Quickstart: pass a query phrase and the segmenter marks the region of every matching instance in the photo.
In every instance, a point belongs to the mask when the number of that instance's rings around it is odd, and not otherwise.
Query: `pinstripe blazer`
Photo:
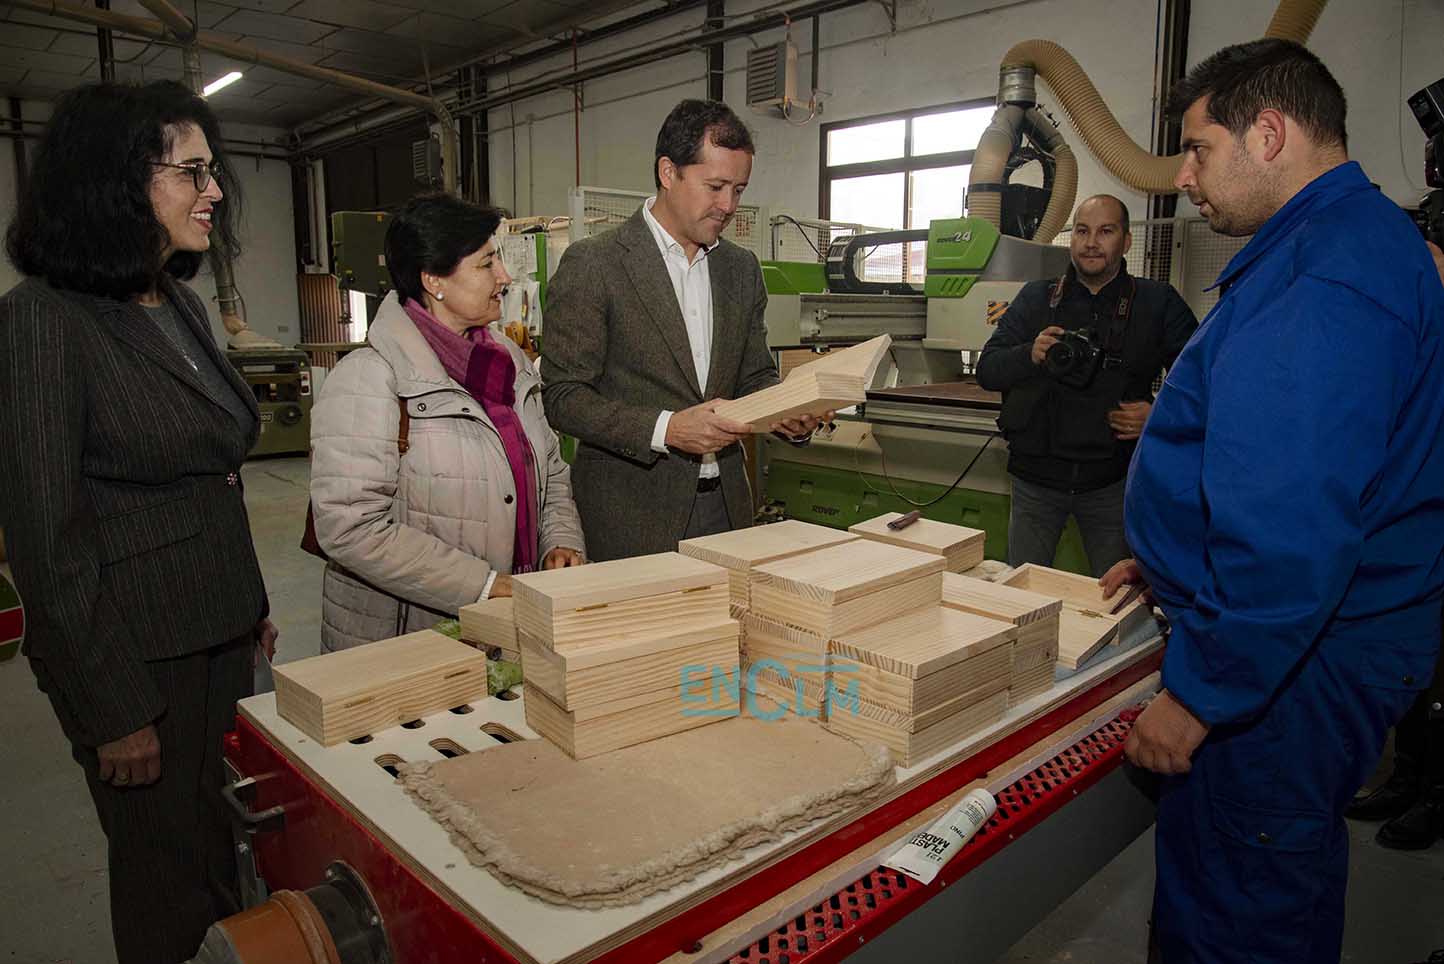
[[[708,255],[713,311],[712,355],[706,386],[699,386],[685,322],[657,243],[639,211],[614,231],[570,245],[548,287],[542,357],[545,407],[553,427],[580,439],[571,477],[590,557],[602,560],[673,550],[684,533],[695,496],[699,468],[696,458],[676,451],[663,456],[650,449],[652,432],[661,410],[679,411],[708,399],[739,397],[776,383],[779,375],[767,346],[763,317],[768,300],[759,265],[753,254],[725,239]],[[750,526],[753,513],[742,447],[734,444],[717,453],[723,494],[734,527]]]
[[[32,621],[25,648],[50,696],[66,708],[76,742],[94,746],[136,731],[166,710],[143,662],[198,652],[248,633],[269,609],[253,545],[237,472],[259,430],[254,396],[215,345],[202,302],[189,288],[165,278],[163,290],[250,411],[251,421],[243,427],[206,388],[176,347],[137,304],[58,291],[31,277],[0,298],[0,526],[5,530],[16,581]]]

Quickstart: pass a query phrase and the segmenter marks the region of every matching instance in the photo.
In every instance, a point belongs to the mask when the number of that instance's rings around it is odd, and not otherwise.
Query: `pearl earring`
[[[444,301],[444,292],[440,291],[437,291],[434,296],[437,301]]]

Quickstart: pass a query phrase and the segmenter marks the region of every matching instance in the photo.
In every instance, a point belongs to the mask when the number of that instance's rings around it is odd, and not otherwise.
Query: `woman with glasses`
[[[345,356],[325,382],[313,412],[311,493],[317,542],[330,559],[323,582],[322,648],[346,648],[425,628],[456,614],[460,606],[510,593],[510,574],[582,564],[584,544],[567,465],[543,413],[539,375],[513,342],[488,326],[501,318],[501,295],[510,281],[495,241],[502,214],[442,193],[413,198],[391,219],[383,247],[394,290],[382,301],[368,331],[368,347]]]
[[[273,652],[275,636],[242,496],[239,469],[259,430],[256,400],[216,346],[205,305],[187,285],[213,243],[235,253],[238,195],[214,116],[204,101],[174,81],[140,86],[101,84],[77,88],[61,100],[50,120],[5,242],[10,259],[27,278],[0,299],[0,453],[0,519],[31,625],[25,645],[30,663],[82,768],[108,844],[112,926],[119,964],[159,964],[189,959],[213,921],[233,911],[235,873],[229,832],[219,793],[223,780],[221,735],[233,726],[236,700],[250,693],[256,651]]]

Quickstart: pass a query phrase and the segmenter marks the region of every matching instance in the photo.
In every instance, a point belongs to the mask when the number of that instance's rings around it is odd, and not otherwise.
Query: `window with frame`
[[[825,220],[855,223],[874,229],[925,228],[934,219],[961,217],[971,166],[977,144],[996,110],[993,100],[981,100],[822,124],[819,214]],[[925,242],[913,242],[874,252],[864,263],[864,279],[882,281],[903,278],[921,284],[925,271]]]

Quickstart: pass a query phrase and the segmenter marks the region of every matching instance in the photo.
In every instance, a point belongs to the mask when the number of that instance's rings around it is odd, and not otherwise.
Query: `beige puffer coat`
[[[491,573],[512,571],[516,490],[500,436],[478,402],[448,374],[392,292],[381,304],[368,336],[369,347],[347,354],[325,381],[313,411],[311,495],[318,542],[331,559],[323,576],[322,650],[346,648],[426,628],[480,598]],[[516,364],[516,406],[533,450],[538,488],[540,558],[556,546],[584,551],[582,529],[572,496],[569,467],[561,458],[557,437],[545,421],[537,371],[509,339],[499,336]],[[405,397],[410,419],[408,452],[398,454],[399,411],[397,396]]]

